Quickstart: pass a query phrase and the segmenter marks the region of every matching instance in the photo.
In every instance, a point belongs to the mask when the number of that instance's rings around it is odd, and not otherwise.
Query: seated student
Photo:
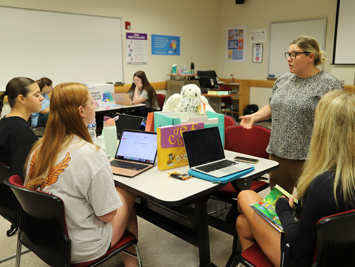
[[[24,182],[24,165],[27,157],[33,145],[38,139],[28,124],[28,120],[32,113],[41,111],[43,97],[40,93],[39,87],[35,81],[29,78],[23,77],[16,77],[9,81],[3,94],[0,94],[0,114],[1,114],[3,107],[4,96],[7,95],[9,104],[11,109],[10,113],[3,117],[0,121],[0,162],[4,163],[10,166],[13,174],[19,175]]]
[[[149,82],[144,71],[137,71],[133,77],[133,82],[131,87],[127,93],[133,98],[133,104],[139,104],[141,103],[146,104],[146,107],[137,110],[130,114],[145,117],[147,117],[148,112],[159,110],[159,105],[156,93],[154,89]]]
[[[49,79],[45,77],[44,77],[40,79],[35,82],[39,85],[41,92],[41,93],[44,98],[42,105],[41,111],[37,113],[33,113],[31,116],[31,123],[32,127],[38,127],[36,126],[45,127],[48,119],[50,108],[50,100],[48,94],[52,91],[53,85],[52,81]]]
[[[134,207],[135,195],[121,188],[114,186],[113,176],[108,158],[104,151],[94,144],[86,127],[95,121],[95,103],[87,87],[79,83],[61,83],[54,88],[51,97],[51,115],[48,120],[44,136],[34,145],[26,164],[26,174],[25,187],[37,189],[54,194],[62,199],[65,205],[65,214],[67,227],[72,246],[71,259],[73,263],[90,261],[98,258],[105,254],[109,248],[117,243],[126,229],[137,236],[137,222]],[[137,266],[137,260],[127,255],[122,255],[125,266]],[[132,246],[128,251],[136,253]]]
[[[293,202],[293,196],[288,200],[283,197],[276,202],[276,210],[284,229],[284,234],[279,233],[248,205],[263,200],[258,194],[252,191],[242,191],[238,197],[238,208],[241,214],[237,218],[236,227],[243,251],[257,242],[268,259],[276,266],[311,266],[315,254],[317,242],[316,225],[319,219],[343,211],[354,209],[355,199],[355,174],[353,169],[355,164],[355,94],[346,93],[341,90],[334,90],[322,97],[315,111],[315,123],[305,167],[297,184],[297,189],[301,214],[299,221],[295,222],[293,218],[291,206]]]

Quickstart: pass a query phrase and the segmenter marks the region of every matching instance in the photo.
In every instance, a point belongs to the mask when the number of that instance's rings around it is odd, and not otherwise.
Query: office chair
[[[12,236],[17,232],[19,219],[18,213],[19,205],[17,200],[11,189],[6,186],[3,181],[13,175],[9,166],[3,163],[0,163],[0,215],[4,218],[11,223],[11,228],[7,232],[7,236]],[[12,259],[16,257],[16,255],[13,255],[0,260],[0,263],[2,263]],[[30,251],[28,250],[21,253],[24,254]]]
[[[11,188],[20,204],[21,208],[17,246],[17,252],[21,250],[22,244],[30,249],[42,260],[49,265],[57,267],[72,266],[76,267],[93,266],[97,266],[120,252],[124,252],[132,256],[137,258],[138,266],[142,267],[138,249],[136,245],[138,241],[132,233],[126,231],[118,243],[108,250],[106,254],[100,258],[92,261],[75,264],[71,264],[71,241],[69,238],[66,227],[64,203],[59,197],[36,190],[29,190],[22,185],[22,181],[18,175],[12,175],[9,179],[4,181],[5,185]],[[136,249],[137,256],[124,251],[124,250],[133,245]],[[20,266],[21,254],[17,253],[16,261],[16,266]]]
[[[266,151],[267,146],[270,138],[271,130],[263,126],[253,125],[252,129],[248,130],[244,129],[241,125],[236,125],[225,128],[225,149],[258,157],[268,159],[269,155]],[[225,198],[236,198],[239,192],[235,190],[231,183],[228,183],[228,185],[222,188],[215,191],[214,195]],[[269,184],[261,180],[260,182],[261,176],[252,182],[250,190],[257,192],[259,192],[269,187]]]
[[[236,125],[236,121],[233,117],[225,115],[224,116],[224,125],[225,129],[230,126],[232,126]]]
[[[155,94],[157,95],[158,103],[159,101],[160,110],[164,109],[163,108],[164,103],[166,96],[163,94]]]
[[[317,246],[314,261],[312,267],[353,266],[355,261],[355,254],[353,253],[355,249],[355,231],[353,230],[355,222],[355,209],[328,216],[323,218],[318,221],[316,226],[317,236]],[[273,266],[264,254],[258,245],[259,244],[255,244],[244,251],[238,256],[238,262],[239,262],[248,267],[269,267]]]
[[[225,103],[225,110],[224,108],[225,112],[224,112],[226,115],[227,111],[227,106],[231,107],[230,108],[231,115],[232,113],[233,115],[233,111],[232,100],[230,96],[225,96],[227,97],[222,97],[221,101],[224,103]],[[227,86],[220,85],[219,87],[220,88],[215,91],[232,91],[232,88],[231,88]]]

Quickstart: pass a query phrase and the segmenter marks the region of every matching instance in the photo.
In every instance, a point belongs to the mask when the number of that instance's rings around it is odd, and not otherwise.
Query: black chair
[[[4,181],[7,186],[11,188],[19,202],[21,206],[17,251],[21,249],[22,244],[30,249],[41,259],[50,266],[59,267],[64,267],[73,266],[77,267],[92,266],[97,266],[120,252],[124,252],[136,258],[140,267],[141,263],[138,249],[136,245],[138,241],[132,233],[126,231],[118,243],[114,246],[102,257],[93,261],[75,264],[71,264],[71,240],[69,239],[66,227],[64,203],[59,197],[36,190],[29,190],[22,185],[22,181],[19,176],[15,175]],[[123,250],[133,245],[136,249],[137,256]],[[20,254],[17,252],[16,266],[20,266]]]
[[[14,235],[17,231],[19,220],[18,212],[19,206],[18,202],[15,196],[10,188],[5,185],[3,181],[13,175],[9,166],[3,163],[0,163],[0,215],[4,218],[11,223],[11,228],[7,231],[7,235],[10,236]],[[16,255],[13,255],[0,260],[0,263],[2,263],[12,259],[16,257]],[[24,254],[30,251],[28,250],[21,253]]]
[[[316,227],[317,233],[317,245],[315,257],[312,267],[354,266],[355,260],[355,233],[354,229],[355,221],[355,209],[339,213],[323,218],[319,220]],[[264,254],[258,245],[259,244],[255,244],[242,252],[238,258],[238,262],[239,262],[248,267],[264,267],[273,266]]]

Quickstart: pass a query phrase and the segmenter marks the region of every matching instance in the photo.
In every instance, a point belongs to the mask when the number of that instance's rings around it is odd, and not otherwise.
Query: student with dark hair
[[[147,117],[148,112],[159,110],[159,106],[156,93],[154,89],[149,82],[144,71],[137,71],[133,76],[133,82],[131,87],[127,93],[133,98],[133,104],[139,104],[141,103],[146,104],[146,107],[138,110],[131,114],[140,116]]]
[[[38,126],[45,127],[48,119],[50,108],[50,100],[48,94],[52,91],[53,87],[53,83],[52,82],[49,78],[44,77],[36,81],[36,82],[39,86],[41,93],[44,98],[42,102],[42,106],[41,111],[37,113],[33,113],[31,116],[31,123],[32,127],[36,127]]]
[[[10,113],[3,117],[0,121],[0,162],[4,163],[10,166],[13,174],[18,174],[24,181],[24,167],[25,161],[33,145],[38,139],[28,124],[28,120],[32,113],[40,111],[43,99],[38,85],[33,79],[22,77],[16,77],[9,81],[7,85],[4,93],[0,94],[0,116],[2,111],[4,103],[4,97],[7,96],[11,111]]]
[[[48,120],[44,136],[34,145],[26,164],[26,175],[25,186],[54,194],[63,200],[65,207],[65,214],[68,232],[71,242],[71,259],[73,263],[84,262],[94,260],[104,255],[110,247],[118,242],[126,229],[137,236],[137,221],[134,206],[136,195],[114,185],[113,176],[108,158],[105,152],[94,144],[86,127],[95,121],[95,103],[87,87],[79,83],[63,83],[57,85],[53,90],[51,97],[51,115]],[[127,255],[122,255],[123,260],[126,267],[137,267],[137,259]],[[135,249],[131,247],[126,250],[135,254]]]

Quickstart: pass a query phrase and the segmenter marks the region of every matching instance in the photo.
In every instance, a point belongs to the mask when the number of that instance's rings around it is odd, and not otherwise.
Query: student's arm
[[[142,97],[140,94],[140,90],[143,90],[143,86],[142,84],[138,84],[135,88],[134,92],[133,101],[134,104],[139,104],[147,100],[147,98]]]
[[[107,223],[111,222],[115,216],[117,212],[117,209],[107,214],[100,216],[98,216],[99,219],[104,222]]]
[[[271,110],[270,105],[266,105],[257,112],[250,115],[240,116],[239,118],[242,120],[240,124],[241,125],[246,129],[251,129],[254,122],[262,121],[267,120],[271,118]]]
[[[48,113],[49,113],[50,109],[50,107],[49,107],[47,108],[46,108],[39,113],[43,115],[44,115]]]
[[[284,198],[279,199],[276,204],[276,211],[281,221],[281,223],[284,229],[284,234],[287,242],[290,246],[291,254],[296,258],[301,258],[315,250],[317,241],[316,226],[319,219],[328,216],[337,212],[337,208],[335,202],[333,194],[333,184],[334,180],[329,177],[329,173],[323,173],[314,180],[310,186],[305,200],[300,218],[298,222],[294,221],[291,208],[288,201]]]

